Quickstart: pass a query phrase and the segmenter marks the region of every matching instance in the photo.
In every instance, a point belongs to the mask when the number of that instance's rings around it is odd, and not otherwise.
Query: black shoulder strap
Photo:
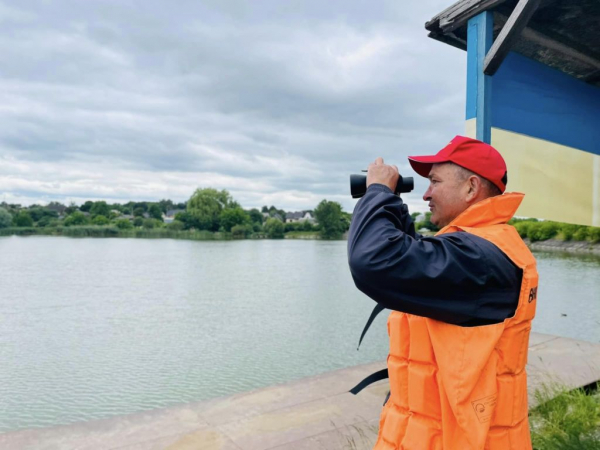
[[[386,368],[370,375],[364,379],[353,388],[349,392],[355,395],[371,384],[384,379],[388,379],[388,369]],[[377,303],[372,312],[361,334],[357,348],[358,351],[363,339],[366,334],[372,323],[379,313],[385,309],[381,304]]]
[[[389,378],[387,367],[386,369],[381,370],[370,375],[364,379],[349,391],[351,393],[355,395],[371,384],[381,380]]]
[[[358,343],[357,350],[358,350],[361,344],[363,339],[366,334],[372,323],[379,313],[385,309],[381,304],[377,303],[372,312],[363,330]]]

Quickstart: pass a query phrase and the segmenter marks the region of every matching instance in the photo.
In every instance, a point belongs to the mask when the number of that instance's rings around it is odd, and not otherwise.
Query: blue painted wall
[[[492,78],[491,122],[492,126],[546,140],[600,155],[600,88],[590,85],[559,71],[517,54],[510,53]],[[470,91],[475,86],[468,86]]]

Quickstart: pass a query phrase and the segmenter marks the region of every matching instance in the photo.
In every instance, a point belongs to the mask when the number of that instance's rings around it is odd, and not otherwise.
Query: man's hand
[[[367,176],[367,188],[372,184],[382,184],[387,186],[394,192],[395,192],[399,178],[398,168],[394,165],[385,165],[382,157],[378,157],[375,162],[369,165]]]

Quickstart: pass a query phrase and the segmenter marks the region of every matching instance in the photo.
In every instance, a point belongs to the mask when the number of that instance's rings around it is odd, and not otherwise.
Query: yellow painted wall
[[[497,128],[492,128],[492,144],[505,158],[508,168],[508,179],[507,192],[522,192],[526,194],[523,202],[517,213],[518,216],[539,218],[577,224],[600,226],[600,156],[566,146]],[[475,118],[466,122],[465,134],[470,137],[475,137]]]

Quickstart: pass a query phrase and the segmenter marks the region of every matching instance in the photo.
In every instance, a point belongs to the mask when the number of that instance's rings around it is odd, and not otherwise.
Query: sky
[[[466,53],[428,38],[423,24],[451,4],[452,0],[337,1],[289,1],[180,0],[176,2],[112,0],[32,1],[0,2],[0,201],[24,204],[97,200],[119,203],[130,201],[187,200],[197,188],[227,189],[244,208],[272,205],[287,211],[312,209],[323,199],[339,202],[350,213],[356,202],[349,195],[349,175],[364,169],[378,156],[398,167],[402,175],[415,177],[416,190],[403,196],[413,211],[424,211],[427,204],[420,199],[428,184],[411,170],[406,156],[435,153],[456,135],[464,133]]]

